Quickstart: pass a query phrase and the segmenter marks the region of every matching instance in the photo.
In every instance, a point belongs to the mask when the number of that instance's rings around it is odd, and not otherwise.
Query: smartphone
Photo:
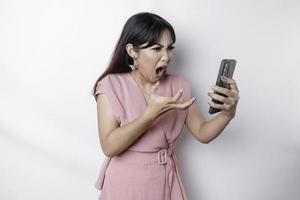
[[[233,77],[234,70],[236,65],[236,60],[234,59],[223,59],[220,66],[219,71],[216,82],[216,85],[222,87],[229,89],[231,89],[229,84],[222,80],[221,76],[223,76],[231,78]],[[217,109],[217,108],[210,107],[209,109],[209,113],[212,114],[216,113],[221,111],[221,109]],[[212,102],[219,104],[223,104],[224,103],[217,100],[213,99],[212,98]],[[217,92],[216,93],[222,96],[227,97],[226,95],[221,94]]]

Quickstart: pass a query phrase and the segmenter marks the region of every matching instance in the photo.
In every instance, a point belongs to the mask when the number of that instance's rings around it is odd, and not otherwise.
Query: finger
[[[189,100],[183,103],[179,104],[179,108],[181,104],[181,107],[182,105],[181,109],[185,109],[189,107],[193,104],[196,99],[196,97],[194,97]]]
[[[196,99],[196,97],[194,97],[192,98],[187,101],[183,103],[179,103],[171,104],[172,107],[175,108],[184,110],[185,109],[192,105],[193,103]]]
[[[213,92],[214,93],[218,94],[219,95],[225,95],[225,99],[226,97],[234,99],[236,102],[239,98],[239,92],[235,90],[229,90],[229,89],[217,86],[212,86]]]
[[[181,88],[176,94],[173,98],[172,96],[172,103],[175,102],[177,102],[180,97],[182,96],[183,91]]]
[[[222,77],[225,81],[225,82],[229,84],[231,89],[238,91],[239,91],[235,80],[231,78],[223,76]]]
[[[212,102],[208,102],[209,105],[214,108],[224,110],[228,110],[232,107],[230,105],[223,103],[225,104],[218,104],[211,101]]]
[[[230,104],[231,102],[229,99],[229,98],[222,96],[216,93],[209,92],[208,95],[209,96],[213,99],[217,100],[224,103]]]
[[[227,96],[228,97],[233,97],[235,96],[234,92],[226,88],[215,85],[210,88],[212,89],[214,93],[219,93]]]
[[[219,109],[223,109],[222,104],[218,104],[211,101],[207,103],[213,108]]]

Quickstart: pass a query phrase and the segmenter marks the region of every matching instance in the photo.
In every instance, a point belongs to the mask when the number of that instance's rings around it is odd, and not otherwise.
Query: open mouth
[[[156,70],[156,74],[157,76],[161,76],[165,73],[166,69],[166,67],[158,67]]]

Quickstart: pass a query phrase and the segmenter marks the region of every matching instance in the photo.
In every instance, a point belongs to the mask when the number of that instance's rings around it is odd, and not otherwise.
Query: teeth
[[[158,68],[157,70],[157,74],[158,76],[162,76],[163,72],[164,74],[165,68]]]
[[[156,74],[163,74],[161,73],[165,71],[165,68],[161,67],[160,67],[156,69]]]
[[[157,68],[156,70],[156,74],[158,74],[160,70],[160,68]]]
[[[159,74],[162,68],[160,67],[156,69],[156,73]]]

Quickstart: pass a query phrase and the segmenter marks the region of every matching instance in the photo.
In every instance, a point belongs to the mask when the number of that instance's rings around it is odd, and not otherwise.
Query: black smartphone
[[[221,76],[223,76],[231,78],[233,77],[234,70],[236,65],[236,60],[232,59],[223,59],[220,66],[219,71],[216,82],[216,85],[222,87],[229,89],[231,89],[229,84],[222,80]],[[212,114],[216,113],[221,111],[221,109],[217,109],[217,108],[210,107],[209,109],[209,113]],[[212,102],[219,104],[223,104],[224,103],[217,100],[213,99],[212,98]],[[226,95],[221,94],[217,92],[216,93],[222,96],[227,97]]]

